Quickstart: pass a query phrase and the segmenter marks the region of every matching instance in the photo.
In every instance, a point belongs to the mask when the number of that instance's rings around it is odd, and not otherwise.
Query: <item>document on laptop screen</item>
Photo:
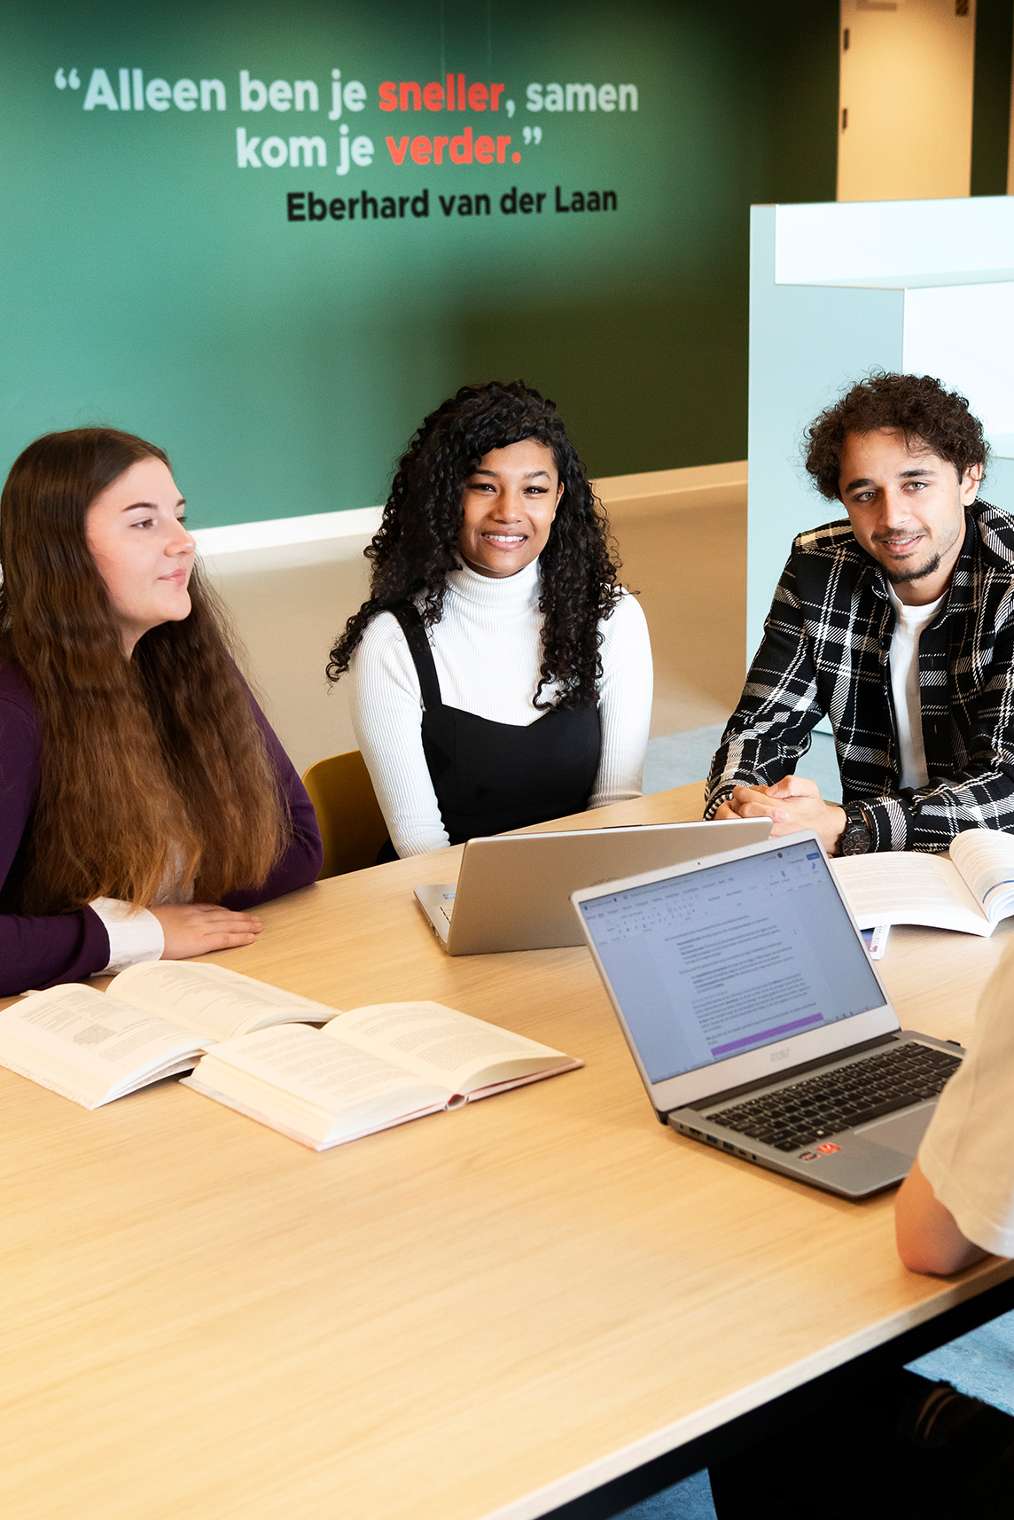
[[[580,908],[649,1080],[658,1082],[882,1005],[884,998],[820,853],[813,844],[804,842],[711,866],[580,903]]]

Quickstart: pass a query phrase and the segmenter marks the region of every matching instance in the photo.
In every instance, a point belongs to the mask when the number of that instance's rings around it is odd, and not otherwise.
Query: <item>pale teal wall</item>
[[[970,407],[982,420],[993,451],[983,496],[1014,511],[1014,396],[1004,339],[1014,278],[1014,265],[1007,269],[1014,246],[1014,203],[1007,197],[753,209],[751,221],[751,274],[747,659],[759,644],[764,619],[795,533],[845,516],[841,503],[820,497],[802,466],[806,425],[851,383],[874,369],[931,373],[969,398]]]
[[[894,371],[902,366],[902,292],[774,284],[774,207],[754,207],[751,220],[751,299],[747,648],[750,655],[759,643],[764,619],[794,535],[805,528],[844,516],[840,503],[826,502],[811,485],[802,463],[802,436],[807,423],[851,381],[875,366]]]

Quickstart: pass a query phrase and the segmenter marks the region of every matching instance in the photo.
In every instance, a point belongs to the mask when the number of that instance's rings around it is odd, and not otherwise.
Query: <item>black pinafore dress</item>
[[[529,725],[519,726],[486,719],[443,703],[429,638],[418,610],[412,605],[395,610],[416,668],[423,705],[422,728],[423,749],[444,825],[453,845],[473,837],[502,833],[586,809],[600,763],[601,729],[598,703],[565,710],[551,709]]]

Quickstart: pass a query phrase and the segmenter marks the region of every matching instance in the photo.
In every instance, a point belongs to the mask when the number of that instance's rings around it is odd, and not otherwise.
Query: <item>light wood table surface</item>
[[[414,884],[454,878],[459,852],[447,851],[320,884],[261,910],[266,929],[257,945],[215,959],[339,1007],[392,999],[435,998],[584,1057],[585,1069],[317,1155],[171,1081],[91,1113],[1,1071],[3,1220],[0,1242],[0,1512],[14,1520],[153,1520],[173,1516],[215,1520],[527,1517],[542,1513],[725,1423],[997,1282],[1013,1269],[993,1260],[948,1283],[908,1275],[894,1257],[890,1196],[851,1205],[679,1138],[656,1122],[586,950],[447,958],[410,899]],[[895,929],[881,971],[904,1020],[943,1037],[966,1037],[977,996],[1006,939]],[[601,810],[596,822],[667,821],[700,816],[699,786]]]

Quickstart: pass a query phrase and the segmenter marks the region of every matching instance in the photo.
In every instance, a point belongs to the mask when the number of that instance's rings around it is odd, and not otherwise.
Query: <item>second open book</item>
[[[835,859],[833,867],[860,929],[884,925],[907,924],[946,928],[984,936],[990,936],[997,924],[1014,913],[1014,837],[996,830],[972,829],[956,835],[946,855],[909,852],[881,852]]]
[[[432,1002],[378,1004],[345,1013],[214,965],[156,961],[119,973],[104,994],[84,985],[59,986],[24,998],[0,1014],[0,1064],[90,1109],[164,1078],[197,1068],[185,1084],[317,1150],[582,1065],[563,1053],[463,1013]]]

